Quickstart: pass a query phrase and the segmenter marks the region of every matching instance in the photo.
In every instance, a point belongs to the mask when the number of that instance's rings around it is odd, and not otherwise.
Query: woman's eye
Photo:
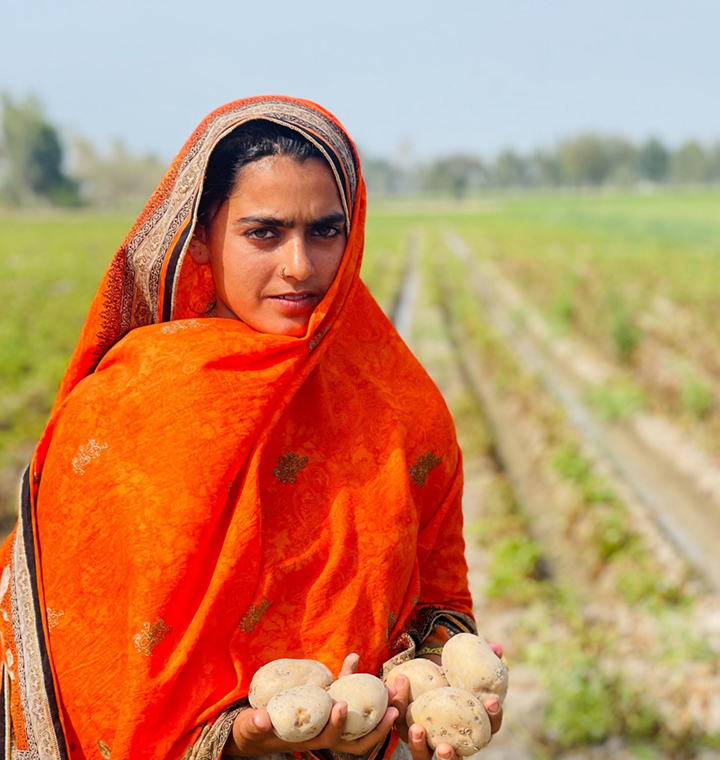
[[[275,233],[272,229],[268,228],[258,228],[260,229],[255,229],[245,232],[246,236],[257,240],[267,240],[275,237]]]
[[[341,232],[339,228],[329,225],[324,225],[315,228],[313,233],[321,237],[330,238],[335,237],[341,234]]]

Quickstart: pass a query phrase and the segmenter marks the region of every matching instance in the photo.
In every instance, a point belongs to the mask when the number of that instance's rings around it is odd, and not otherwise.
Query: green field
[[[477,256],[494,261],[560,334],[578,334],[617,366],[625,384],[606,392],[633,403],[664,410],[693,427],[698,438],[714,453],[720,452],[720,417],[717,392],[720,370],[720,193],[690,193],[648,196],[628,195],[498,197],[465,201],[461,206],[439,201],[376,201],[370,203],[364,274],[382,306],[389,307],[402,275],[407,232],[412,228],[441,234],[450,229],[461,236]],[[43,216],[0,215],[0,465],[3,507],[7,508],[8,486],[41,430],[68,357],[101,274],[132,222],[132,218],[81,213]],[[662,351],[663,371],[653,372],[652,351]],[[437,256],[449,255],[439,246]]]
[[[701,631],[702,610],[714,609],[681,563],[659,564],[656,548],[637,530],[625,500],[596,465],[563,409],[519,358],[512,340],[493,328],[493,304],[516,333],[532,335],[538,350],[552,357],[583,358],[594,370],[578,384],[598,417],[615,426],[647,411],[671,422],[714,463],[720,462],[720,193],[689,194],[501,196],[467,200],[460,204],[431,200],[375,200],[370,203],[363,276],[381,306],[391,314],[406,273],[413,265],[420,278],[410,343],[444,393],[455,419],[465,456],[468,554],[475,569],[472,592],[486,631],[502,640],[511,661],[520,665],[526,689],[538,695],[534,708],[509,708],[504,733],[513,752],[524,746],[532,757],[604,758],[583,751],[621,737],[626,758],[691,758],[720,747],[720,732],[697,705],[720,690],[720,656]],[[102,273],[132,223],[131,217],[79,213],[0,216],[0,506],[6,528],[12,518],[18,478],[44,425],[65,366]],[[499,399],[518,449],[528,448],[524,488],[498,451],[492,413],[460,376],[458,350],[478,364],[480,378]],[[484,276],[489,305],[480,299],[472,273]],[[550,531],[538,529],[538,515],[556,519]],[[687,692],[695,693],[694,709],[684,711]],[[625,674],[625,658],[634,663],[633,675]]]

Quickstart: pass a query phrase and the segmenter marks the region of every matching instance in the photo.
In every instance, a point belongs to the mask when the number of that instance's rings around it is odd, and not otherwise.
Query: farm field
[[[470,199],[458,204],[426,200],[371,201],[362,277],[443,392],[456,421],[465,461],[467,555],[480,630],[504,644],[512,671],[505,729],[484,754],[488,758],[720,758],[720,511],[720,192],[675,195],[539,196]],[[83,214],[59,216],[0,216],[0,507],[10,522],[17,480],[45,421],[56,388],[100,276],[133,219]]]

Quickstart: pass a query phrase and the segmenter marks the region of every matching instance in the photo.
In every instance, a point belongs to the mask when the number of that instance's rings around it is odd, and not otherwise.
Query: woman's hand
[[[290,753],[321,749],[331,749],[356,755],[362,755],[382,741],[391,729],[400,712],[392,703],[396,696],[395,689],[389,689],[389,705],[381,722],[370,734],[352,741],[345,741],[341,739],[347,715],[347,703],[339,702],[333,706],[328,724],[320,734],[307,742],[291,743],[281,740],[274,734],[269,714],[263,709],[250,709],[242,711],[234,721],[232,734],[224,749],[223,757],[248,757],[280,753]],[[357,670],[358,655],[352,654],[345,658],[339,677],[353,673]]]
[[[403,676],[399,676],[395,683],[397,691],[391,703],[398,709],[399,716],[395,724],[399,737],[408,743],[413,760],[431,760],[433,752],[427,744],[425,730],[421,725],[415,724],[408,728],[406,720],[406,713],[409,700],[409,680]],[[497,699],[491,698],[483,703],[489,717],[491,728],[491,733],[495,734],[501,727],[503,716],[502,707]],[[460,760],[451,745],[447,743],[440,743],[435,751],[439,760]],[[489,643],[496,655],[502,658],[502,646],[496,643]],[[440,656],[427,654],[426,658],[434,661],[439,665]]]

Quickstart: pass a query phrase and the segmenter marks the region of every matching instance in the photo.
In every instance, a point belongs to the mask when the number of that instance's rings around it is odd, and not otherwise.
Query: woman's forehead
[[[233,219],[241,220],[245,217],[273,219],[288,223],[281,226],[290,226],[301,221],[307,222],[330,217],[340,217],[339,221],[346,221],[340,192],[330,168],[323,159],[311,158],[301,162],[292,157],[279,155],[265,157],[247,165],[241,170],[235,189],[228,199]],[[339,219],[333,218],[333,224]]]

